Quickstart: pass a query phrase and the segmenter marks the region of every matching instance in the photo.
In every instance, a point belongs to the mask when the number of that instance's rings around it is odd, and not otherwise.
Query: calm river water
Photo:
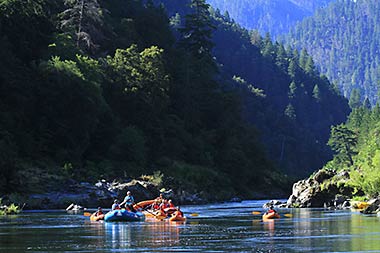
[[[228,203],[199,206],[186,206],[182,207],[189,220],[185,223],[154,222],[118,223],[90,222],[88,218],[83,216],[83,212],[76,214],[69,214],[63,211],[35,212],[25,212],[19,215],[0,218],[0,252],[153,252],[380,252],[380,218],[373,216],[366,216],[348,210],[340,211],[329,211],[321,209],[283,209],[279,210],[282,215],[281,219],[268,222],[263,222],[260,215],[253,215],[251,211],[264,211],[261,207],[265,201],[246,201],[239,203]],[[191,213],[198,213],[197,217],[190,216]]]

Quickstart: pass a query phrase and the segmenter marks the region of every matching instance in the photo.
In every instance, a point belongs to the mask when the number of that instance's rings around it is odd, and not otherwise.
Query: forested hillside
[[[260,130],[261,139],[265,146],[268,156],[286,173],[300,177],[305,176],[321,166],[331,158],[331,152],[326,143],[329,137],[330,126],[345,121],[349,111],[346,101],[339,94],[336,87],[332,86],[325,77],[320,77],[315,68],[312,58],[304,51],[299,52],[289,47],[285,48],[280,44],[272,42],[269,37],[263,38],[256,32],[249,32],[237,24],[228,16],[222,15],[219,11],[211,10],[214,19],[214,25],[217,29],[214,33],[214,54],[221,67],[222,75],[224,80],[233,80],[233,83],[243,84],[254,93],[258,94],[259,99],[252,99],[252,95],[242,95],[243,101],[243,115],[246,120],[254,125]],[[180,6],[173,5],[172,1],[165,0],[157,2],[169,3],[167,9],[173,18],[180,20],[182,13],[175,12]]]
[[[326,6],[331,0],[320,0],[316,1],[306,0],[260,0],[256,1],[246,0],[207,0],[208,3],[216,9],[217,7],[223,14],[227,14],[239,24],[248,29],[258,30],[263,35],[269,32],[273,38],[277,38],[279,35],[287,33],[296,23],[308,16],[311,16],[316,9]]]
[[[44,191],[44,180],[50,181],[62,177],[91,181],[101,178],[129,178],[147,174],[162,175],[172,183],[216,198],[230,196],[252,197],[254,192],[283,188],[285,180],[278,172],[301,176],[323,164],[331,155],[326,146],[330,126],[344,121],[348,111],[347,102],[325,78],[319,76],[310,57],[254,34],[250,34],[226,17],[216,12],[210,15],[208,5],[202,0],[192,0],[188,7],[183,3],[170,6],[186,12],[168,17],[162,6],[155,6],[152,1],[121,0],[109,1],[85,0],[78,1],[18,0],[1,0],[0,9],[0,140],[0,192],[33,192]]]
[[[362,104],[367,96],[373,107],[378,100],[378,87],[380,79],[379,63],[380,38],[379,34],[380,28],[380,17],[379,2],[375,0],[360,0],[354,1],[340,0],[324,9],[317,12],[314,16],[307,19],[293,29],[287,39],[287,43],[295,46],[300,49],[305,48],[313,57],[321,72],[326,74],[330,80],[337,82],[344,95],[351,98],[351,106],[356,107]]]

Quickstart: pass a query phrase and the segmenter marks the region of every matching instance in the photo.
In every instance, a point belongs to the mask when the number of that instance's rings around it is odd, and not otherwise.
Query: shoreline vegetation
[[[156,198],[161,192],[167,198],[180,205],[188,204],[192,205],[231,201],[241,201],[245,199],[269,199],[281,197],[283,200],[290,194],[286,191],[286,187],[281,188],[276,185],[268,184],[268,188],[261,188],[244,195],[238,193],[232,189],[227,185],[216,185],[211,183],[212,179],[201,184],[197,184],[198,180],[194,181],[187,179],[169,176],[165,176],[162,172],[158,171],[151,175],[143,175],[135,179],[115,179],[111,180],[101,179],[95,182],[78,181],[69,177],[46,174],[38,170],[34,170],[35,175],[29,177],[29,185],[25,185],[25,192],[16,192],[2,195],[3,202],[9,205],[14,202],[16,206],[25,203],[23,208],[27,210],[32,210],[65,209],[72,204],[87,208],[106,207],[110,207],[115,199],[123,199],[127,191],[131,191],[137,201]],[[30,182],[35,182],[32,186]]]
[[[17,205],[13,203],[9,204],[10,205],[5,205],[2,203],[2,199],[0,197],[0,216],[9,215],[17,214],[21,212],[23,208],[21,206],[21,208]]]

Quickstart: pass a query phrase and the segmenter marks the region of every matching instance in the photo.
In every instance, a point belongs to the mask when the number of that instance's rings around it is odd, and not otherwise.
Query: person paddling
[[[277,211],[275,210],[273,205],[272,204],[269,208],[269,210],[264,214],[268,214],[277,213]]]
[[[131,193],[132,192],[128,191],[127,194],[122,203],[120,203],[120,207],[121,206],[125,205],[125,208],[128,209],[133,212],[137,212],[136,211],[133,206],[135,203],[134,198]]]
[[[104,214],[101,207],[98,207],[98,210],[94,213],[94,217],[95,215],[96,217],[101,215]]]

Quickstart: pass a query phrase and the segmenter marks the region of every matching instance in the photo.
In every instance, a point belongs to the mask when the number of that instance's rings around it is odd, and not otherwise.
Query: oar
[[[84,214],[83,215],[87,217],[87,216],[91,216],[92,214],[89,212],[84,212]]]
[[[290,213],[284,214],[285,217],[289,217],[290,218],[294,216]]]
[[[255,215],[260,215],[262,213],[258,211],[252,211],[252,214]]]
[[[192,213],[191,212],[190,216],[196,217],[200,215],[197,213]]]

